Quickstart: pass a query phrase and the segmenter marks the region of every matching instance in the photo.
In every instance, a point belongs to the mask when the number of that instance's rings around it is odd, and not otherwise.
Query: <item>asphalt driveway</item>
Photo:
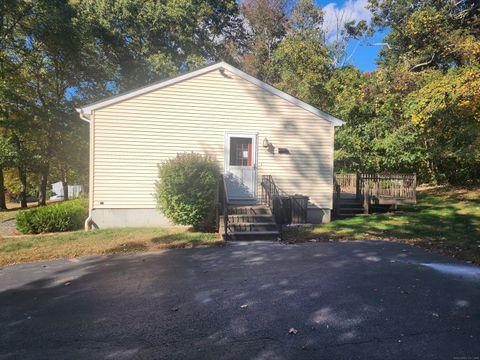
[[[269,243],[229,244],[224,247],[170,250],[154,254],[86,258],[72,261],[64,260],[3,267],[0,272],[0,359],[149,359],[478,359],[480,355],[480,269],[411,246],[382,242],[350,242],[346,243],[313,243],[290,245]]]

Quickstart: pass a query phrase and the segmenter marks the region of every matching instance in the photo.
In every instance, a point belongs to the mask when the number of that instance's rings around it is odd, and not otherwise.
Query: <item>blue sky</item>
[[[370,13],[366,7],[368,0],[315,0],[318,5],[322,7],[325,13],[325,25],[326,29],[333,33],[336,22],[336,15],[343,17],[344,22],[351,20],[365,20],[369,22],[371,17]],[[356,48],[357,43],[353,42],[349,47],[351,50],[356,47],[350,62],[363,71],[370,71],[376,69],[376,59],[381,46],[366,45],[364,41],[361,41]],[[383,37],[386,35],[386,32],[377,32],[373,38],[369,39],[369,43],[373,44],[382,42]]]

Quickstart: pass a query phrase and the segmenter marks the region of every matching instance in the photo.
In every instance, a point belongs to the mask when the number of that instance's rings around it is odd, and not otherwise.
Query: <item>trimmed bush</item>
[[[156,194],[158,209],[175,224],[182,225],[190,225],[197,229],[206,229],[214,225],[215,205],[215,200],[220,172],[217,163],[209,157],[194,153],[186,153],[184,154],[178,154],[176,158],[167,161],[159,165],[159,179],[156,184]]]
[[[19,231],[25,234],[35,234],[47,232],[57,232],[75,230],[81,229],[88,213],[84,200],[72,200],[64,202],[31,209],[19,212],[16,216],[16,226]]]

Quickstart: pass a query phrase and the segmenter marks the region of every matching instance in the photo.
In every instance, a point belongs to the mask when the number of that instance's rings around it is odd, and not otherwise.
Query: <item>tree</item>
[[[391,30],[384,40],[388,45],[381,50],[380,59],[387,66],[395,66],[400,63],[412,70],[420,71],[428,67],[435,68],[447,69],[453,64],[461,65],[470,64],[480,59],[479,30],[480,20],[479,16],[480,2],[473,0],[447,1],[443,0],[404,0],[400,1],[392,0],[379,1],[375,0],[369,0],[373,18],[372,23],[374,27],[391,28]]]
[[[51,175],[52,179],[58,179],[62,182],[63,188],[64,199],[68,201],[69,197],[68,184],[80,184],[84,185],[88,184],[88,127],[86,123],[78,121],[76,115],[72,115],[68,125],[68,129],[58,143],[58,147],[52,160],[52,164]]]
[[[403,115],[403,98],[418,85],[402,70],[389,73],[380,70],[372,74],[365,74],[352,67],[347,67],[342,69],[336,69],[326,86],[329,97],[326,110],[343,119],[347,123],[337,130],[335,141],[335,160],[336,168],[350,171],[381,172],[385,171],[416,172],[425,180],[426,172],[425,152],[422,145],[418,142],[419,132],[411,121]]]
[[[222,0],[148,1],[126,0],[115,1],[105,0],[88,0],[77,3],[79,16],[89,29],[99,52],[105,56],[112,72],[111,85],[117,91],[122,91],[150,83],[169,76],[176,75],[181,70],[189,70],[197,68],[208,62],[216,60],[231,53],[231,45],[233,41],[242,42],[242,25],[239,15],[239,7],[235,0]]]
[[[5,195],[4,168],[5,169],[9,167],[13,167],[16,161],[17,155],[16,157],[16,152],[14,147],[11,143],[9,139],[3,136],[0,136],[0,210],[7,210]]]
[[[18,147],[18,134],[21,127],[16,127],[19,123],[18,118],[26,115],[31,104],[28,100],[25,91],[24,82],[18,65],[14,60],[13,54],[17,52],[19,47],[16,40],[19,30],[28,18],[32,10],[36,6],[33,2],[17,0],[5,0],[0,6],[0,146],[2,151],[0,154],[0,208],[6,208],[5,199],[4,170],[9,167],[18,166],[20,172],[20,156],[21,152]],[[26,207],[26,195],[24,191],[21,200],[22,207]]]
[[[419,89],[409,94],[405,113],[420,130],[429,154],[437,181],[447,181],[451,183],[463,183],[470,182],[480,179],[480,66],[466,66],[450,69],[445,75],[440,71],[434,71],[424,74],[424,85]]]
[[[275,76],[272,70],[274,52],[285,36],[288,25],[287,8],[288,0],[247,0],[242,3],[242,13],[245,18],[248,31],[248,50],[243,59],[243,68],[250,74],[258,78],[271,83],[275,80]]]
[[[315,5],[312,0],[300,0],[294,6],[291,13],[289,32],[285,38],[278,46],[274,53],[274,70],[277,78],[274,84],[278,88],[311,104],[321,106],[325,93],[324,85],[330,77],[333,70],[333,65],[328,46],[325,44],[322,30],[323,14],[320,8]]]

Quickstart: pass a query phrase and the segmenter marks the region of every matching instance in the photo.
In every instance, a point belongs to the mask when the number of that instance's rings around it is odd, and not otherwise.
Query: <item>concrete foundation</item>
[[[155,209],[92,209],[93,228],[136,227],[149,227],[168,226],[172,226],[172,223],[161,213]]]
[[[155,209],[93,209],[92,212],[93,228],[100,228],[133,227],[149,227],[172,226],[172,223],[161,213]],[[307,219],[308,223],[315,224],[327,223],[330,222],[331,213],[330,209],[308,208]]]

